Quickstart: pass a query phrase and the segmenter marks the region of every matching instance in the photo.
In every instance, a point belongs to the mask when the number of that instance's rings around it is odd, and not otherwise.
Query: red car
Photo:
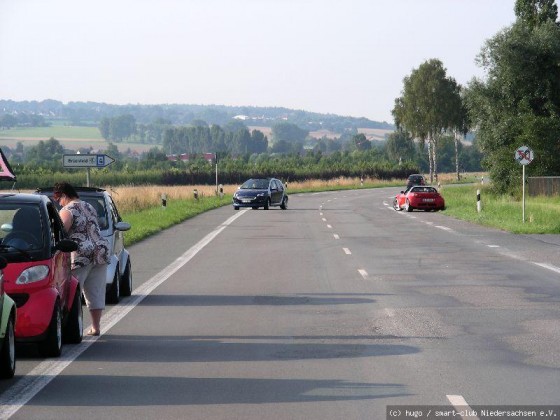
[[[445,202],[443,197],[439,193],[436,188],[429,186],[413,186],[408,189],[399,193],[395,198],[393,202],[393,206],[395,210],[399,211],[404,209],[409,212],[413,211],[415,209],[428,211],[445,210]]]
[[[17,342],[37,342],[40,353],[45,356],[57,357],[61,354],[62,342],[79,343],[83,336],[83,318],[80,285],[76,278],[72,276],[70,265],[70,252],[77,249],[77,243],[66,238],[61,220],[53,203],[45,196],[30,194],[0,194],[0,254],[9,263],[3,271],[5,292],[15,301],[17,308],[17,319],[15,327],[15,338]]]

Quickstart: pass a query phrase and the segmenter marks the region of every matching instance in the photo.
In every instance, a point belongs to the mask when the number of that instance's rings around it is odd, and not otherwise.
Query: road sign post
[[[63,155],[63,167],[68,168],[86,168],[87,186],[90,187],[90,168],[102,168],[107,166],[116,161],[108,155],[102,154],[77,154],[67,154]]]
[[[521,164],[523,168],[522,175],[522,215],[523,213],[522,220],[525,224],[525,183],[526,185],[525,178],[526,180],[525,173],[525,167],[532,162],[534,158],[534,154],[531,148],[527,146],[520,146],[516,151],[514,156],[517,161]]]

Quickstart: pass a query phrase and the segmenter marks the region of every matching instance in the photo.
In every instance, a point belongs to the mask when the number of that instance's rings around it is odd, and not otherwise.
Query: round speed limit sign
[[[532,150],[532,149],[527,146],[521,146],[516,150],[515,155],[515,159],[522,165],[527,165],[531,163],[534,158],[534,154]]]

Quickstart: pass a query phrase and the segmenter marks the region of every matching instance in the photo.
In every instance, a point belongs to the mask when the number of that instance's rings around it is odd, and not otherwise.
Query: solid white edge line
[[[39,364],[26,375],[21,378],[0,396],[0,419],[7,419],[13,415],[46,386],[70,364],[133,309],[156,288],[164,282],[187,263],[229,225],[248,210],[243,210],[228,219],[193,246],[164,269],[136,289],[132,300],[115,306],[102,317],[103,332],[100,336],[92,337],[85,336],[83,342],[73,347],[63,346],[62,356],[55,360],[47,360]]]
[[[557,267],[553,265],[545,263],[537,263],[535,262],[534,264],[543,268],[553,271],[557,273],[560,273],[560,267]]]
[[[446,395],[446,396],[449,401],[457,411],[467,411],[470,413],[474,412],[473,411],[464,398],[460,395]],[[479,417],[475,416],[468,415],[466,416],[462,416],[460,417],[464,419],[475,420],[479,420]]]

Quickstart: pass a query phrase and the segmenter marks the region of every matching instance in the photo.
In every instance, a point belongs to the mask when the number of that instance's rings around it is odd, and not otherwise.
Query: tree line
[[[458,173],[460,162],[458,151],[461,137],[471,129],[476,135],[476,143],[483,157],[483,167],[489,171],[494,187],[500,192],[514,192],[521,183],[519,166],[514,157],[515,150],[522,145],[530,146],[537,157],[527,169],[532,176],[560,176],[560,65],[560,26],[557,21],[558,9],[554,0],[516,0],[514,8],[516,21],[486,42],[476,60],[488,74],[485,80],[475,78],[466,86],[459,85],[452,77],[448,76],[442,62],[437,59],[427,60],[403,79],[402,95],[396,99],[392,113],[401,136],[411,135],[419,140],[421,146],[427,145],[427,154],[430,176],[437,180],[440,162],[439,144],[444,137],[453,137],[457,151],[455,157]]]

